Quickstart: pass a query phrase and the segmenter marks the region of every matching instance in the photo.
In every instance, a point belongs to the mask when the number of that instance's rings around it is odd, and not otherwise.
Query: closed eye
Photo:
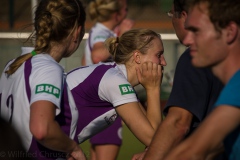
[[[159,58],[163,55],[164,51],[161,51],[157,53],[157,57]]]

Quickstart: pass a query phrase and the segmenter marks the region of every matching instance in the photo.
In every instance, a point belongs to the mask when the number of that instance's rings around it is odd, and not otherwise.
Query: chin
[[[192,59],[192,61],[191,62],[194,67],[199,68],[204,68],[209,66],[205,65],[199,61]]]

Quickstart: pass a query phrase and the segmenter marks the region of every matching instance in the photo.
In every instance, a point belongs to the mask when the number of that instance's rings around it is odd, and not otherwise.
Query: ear
[[[80,36],[82,39],[83,35],[81,35],[82,27],[83,26],[80,26],[74,31],[73,40],[76,44],[80,39],[81,41]]]
[[[79,26],[76,31],[78,36],[79,35],[80,35],[82,28],[82,26]]]
[[[137,49],[136,51],[134,51],[133,55],[135,63],[140,64],[141,63],[140,58],[141,58],[140,53]]]
[[[184,20],[185,22],[187,18],[187,14],[188,15],[186,11],[182,11],[181,14],[181,18],[185,19]]]
[[[239,33],[238,29],[238,25],[234,22],[230,22],[226,28],[227,43],[230,44],[234,42],[238,36],[238,31]]]

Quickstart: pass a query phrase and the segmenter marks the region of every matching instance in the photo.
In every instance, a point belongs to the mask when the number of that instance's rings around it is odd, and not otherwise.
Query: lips
[[[190,55],[193,57],[195,54],[196,56],[197,50],[193,49],[190,49]]]

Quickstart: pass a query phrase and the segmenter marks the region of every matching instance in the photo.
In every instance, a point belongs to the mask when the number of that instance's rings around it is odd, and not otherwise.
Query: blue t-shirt
[[[240,82],[239,84],[240,78],[240,70],[235,73],[235,74],[229,81],[224,88],[221,93],[216,103],[215,104],[216,107],[222,105],[229,105],[235,107],[240,108],[240,93],[239,95],[240,87]],[[229,160],[240,160],[240,126],[237,127],[237,128],[226,137],[224,141],[225,149],[229,156]]]

